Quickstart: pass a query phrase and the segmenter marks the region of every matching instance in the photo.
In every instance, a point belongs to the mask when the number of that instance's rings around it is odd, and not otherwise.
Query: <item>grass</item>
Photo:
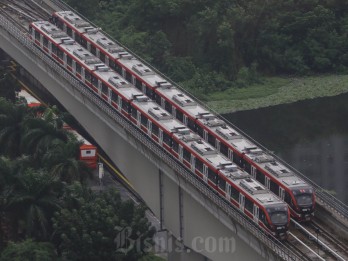
[[[220,113],[225,113],[237,111],[253,109],[298,101],[302,100],[328,96],[333,96],[348,92],[348,75],[323,75],[321,76],[295,77],[284,78],[286,77],[274,77],[264,78],[262,84],[256,84],[248,87],[240,88],[231,88],[221,92],[211,93],[207,95],[208,98],[207,105],[211,108]]]

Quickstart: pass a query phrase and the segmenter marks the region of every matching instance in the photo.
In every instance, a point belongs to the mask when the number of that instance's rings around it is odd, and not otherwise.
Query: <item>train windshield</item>
[[[312,200],[312,194],[300,194],[302,195],[297,195],[296,198],[297,202],[299,206],[312,205],[313,201]]]
[[[282,211],[278,211],[280,212],[275,212],[270,214],[270,217],[273,224],[282,224],[287,223],[288,219],[288,212]]]

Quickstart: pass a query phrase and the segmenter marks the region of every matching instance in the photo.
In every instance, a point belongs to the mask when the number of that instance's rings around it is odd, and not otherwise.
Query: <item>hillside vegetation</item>
[[[288,77],[328,74],[347,74],[348,58],[348,2],[343,0],[244,0],[198,0],[194,1],[184,0],[106,0],[102,1],[92,0],[67,0],[67,3],[108,32],[115,38],[174,80],[178,82],[204,101],[216,101],[214,93],[229,92],[239,92],[238,89],[255,85],[269,93],[269,76],[285,77],[283,81],[277,82],[273,91],[288,85]],[[253,89],[245,92],[248,98],[255,96]],[[311,81],[301,88],[310,87]]]

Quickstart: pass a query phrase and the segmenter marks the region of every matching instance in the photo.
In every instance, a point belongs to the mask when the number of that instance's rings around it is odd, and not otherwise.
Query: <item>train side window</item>
[[[43,37],[43,46],[47,48],[48,48],[48,39],[45,37]]]
[[[146,95],[151,98],[153,97],[153,90],[151,88],[147,87],[146,90]]]
[[[59,27],[62,31],[63,27],[63,22],[61,20],[58,20],[57,24],[56,22],[57,27]]]
[[[134,108],[132,108],[132,110],[131,115],[133,119],[137,119],[137,110]]]
[[[251,213],[253,213],[253,202],[246,197],[245,198],[245,208]]]
[[[128,112],[128,109],[129,103],[125,100],[123,98],[122,103],[122,109]]]
[[[221,190],[225,191],[226,183],[226,181],[224,179],[220,178],[219,177],[218,185]]]
[[[217,182],[217,175],[213,170],[209,168],[208,171],[208,179],[212,181],[212,182],[216,184]]]
[[[275,181],[270,180],[270,189],[274,194],[278,195],[279,193],[279,185],[274,182]]]
[[[177,119],[181,122],[183,122],[183,114],[180,110],[176,110],[176,115]]]
[[[108,95],[108,86],[106,85],[102,82],[102,92],[103,94]]]
[[[163,132],[163,142],[167,144],[167,145],[171,147],[171,138],[167,133]]]
[[[75,41],[79,43],[80,43],[81,39],[78,33],[75,33]]]
[[[264,211],[261,209],[259,209],[259,220],[265,224],[266,224],[267,220],[266,222],[266,217]]]
[[[169,112],[170,113],[172,113],[172,105],[167,101],[165,101],[165,110]]]
[[[115,71],[116,68],[115,63],[113,59],[109,59],[109,64],[110,68],[114,69]]]
[[[67,34],[70,36],[72,36],[72,29],[68,27],[67,28]]]
[[[114,103],[117,103],[118,96],[117,93],[116,94],[113,90],[112,92],[111,99]]]
[[[40,41],[40,33],[37,31],[35,31],[35,39],[38,41]]]
[[[191,155],[189,151],[187,151],[184,147],[183,152],[183,157],[186,161],[190,162],[191,158]]]
[[[102,52],[100,52],[99,57],[101,61],[105,63],[105,54]]]
[[[76,62],[76,72],[80,74],[81,74],[81,65],[80,64]]]
[[[141,80],[140,82],[137,78],[135,81],[135,87],[140,90],[142,89],[142,85]]]
[[[160,104],[161,102],[161,97],[156,93],[154,93],[154,99],[157,104]]]
[[[126,79],[127,81],[132,82],[132,78],[131,74],[127,71],[126,72]]]
[[[146,127],[147,127],[148,118],[142,114],[141,117],[141,124]]]
[[[92,44],[91,46],[91,53],[94,55],[96,55],[96,49]]]
[[[63,51],[58,48],[57,51],[57,55],[59,59],[63,60]]]
[[[203,137],[203,128],[201,126],[197,125],[197,134],[201,137]]]
[[[239,155],[234,153],[233,156],[233,162],[234,162],[238,165],[242,164],[241,163],[241,159]]]
[[[152,124],[152,134],[153,134],[158,137],[159,135],[159,129],[157,125],[156,124]]]
[[[114,67],[115,71],[122,75],[122,68],[119,64],[115,63],[114,64],[116,65],[114,66],[115,68]]]
[[[290,194],[286,191],[285,190],[285,195],[284,200],[286,203],[291,204],[291,198]]]
[[[87,48],[87,41],[83,38],[81,38],[81,42],[80,40],[81,45],[85,48]]]
[[[85,80],[89,82],[91,82],[91,74],[87,71],[85,71]]]
[[[98,82],[97,78],[93,75],[91,75],[91,84],[92,82],[93,86],[98,87]]]
[[[209,143],[214,146],[215,146],[215,142],[216,138],[211,134],[209,132],[208,137],[208,143]]]
[[[56,55],[57,55],[57,45],[56,47],[53,43],[52,46],[52,53]]]
[[[68,54],[67,56],[67,63],[71,68],[72,66],[72,59]]]
[[[233,186],[231,186],[231,196],[234,200],[238,201],[239,199],[239,191]]]
[[[172,140],[172,145],[173,143],[172,147],[173,149],[177,154],[179,151],[179,144],[174,140]],[[196,169],[197,167],[197,158],[196,160]]]
[[[259,171],[256,171],[256,180],[260,182],[261,184],[265,184],[265,175]]]
[[[222,141],[220,144],[220,152],[226,156],[228,157],[228,148]]]
[[[193,120],[189,118],[188,119],[188,125],[187,125],[190,129],[194,131],[195,129],[195,124]]]
[[[197,157],[195,161],[196,165],[197,166],[195,166],[198,171],[202,173],[203,173],[203,165],[202,161],[200,161]]]

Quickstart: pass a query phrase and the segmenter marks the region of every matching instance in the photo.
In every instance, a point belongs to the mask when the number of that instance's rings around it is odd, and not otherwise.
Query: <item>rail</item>
[[[301,260],[301,257],[277,240],[271,238],[266,234],[256,225],[242,215],[242,213],[232,207],[227,201],[220,197],[204,184],[194,175],[178,163],[176,159],[157,144],[146,136],[142,132],[99,97],[92,93],[80,82],[63,68],[39,50],[30,40],[27,35],[25,35],[8,20],[4,16],[0,14],[0,26],[23,46],[34,59],[40,58],[53,72],[58,74],[70,83],[74,91],[78,91],[87,99],[96,105],[109,117],[122,126],[127,133],[141,143],[145,147],[155,154],[178,174],[196,188],[232,218],[263,243],[267,247],[277,255],[284,260]],[[153,162],[155,162],[147,152],[146,157]]]
[[[103,31],[104,34],[111,39],[124,48],[135,57],[169,82],[180,89],[183,92],[194,98],[202,107],[214,113],[218,117],[231,125],[235,129],[242,134],[248,139],[261,148],[290,169],[313,187],[316,193],[316,195],[322,202],[325,206],[335,212],[343,218],[348,220],[348,206],[341,201],[330,194],[323,188],[311,180],[302,173],[287,163],[282,159],[278,156],[273,153],[264,146],[252,138],[246,133],[230,122],[224,117],[201,101],[191,93],[179,84],[175,82],[165,75],[159,71],[150,64],[144,60],[139,56],[110,35]],[[72,8],[68,5],[61,1],[57,0],[50,0],[53,2],[63,10],[72,10],[92,25],[98,28],[98,26],[96,25],[77,11]]]
[[[338,254],[331,248],[325,243],[324,242],[320,240],[314,235],[301,225],[293,219],[291,219],[291,222],[294,223],[295,227],[296,227],[306,234],[309,238],[316,242],[322,249],[327,251],[334,256],[337,260],[346,261],[345,259]]]
[[[292,233],[290,231],[289,234],[290,235],[298,242],[313,254],[314,254],[319,260],[324,261],[326,260],[323,258],[313,250],[307,245]]]

